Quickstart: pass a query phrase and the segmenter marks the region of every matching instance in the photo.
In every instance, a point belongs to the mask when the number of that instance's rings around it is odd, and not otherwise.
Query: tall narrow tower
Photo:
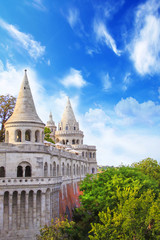
[[[60,142],[64,144],[77,145],[83,144],[83,138],[84,136],[82,131],[80,130],[79,129],[79,124],[76,120],[69,98],[68,98],[66,106],[62,117],[61,121],[58,126],[58,131],[55,132],[55,134],[56,142]]]
[[[27,74],[27,70],[25,70],[24,78],[23,79],[19,93],[14,111],[12,115],[5,124],[5,142],[10,143],[16,144],[31,143],[43,143],[44,133],[44,124],[39,117],[36,111],[33,99],[28,80]]]
[[[55,132],[57,128],[55,125],[55,121],[54,123],[52,116],[52,112],[51,114],[50,112],[49,119],[47,122],[46,127],[48,127],[51,131],[50,137],[55,141]]]

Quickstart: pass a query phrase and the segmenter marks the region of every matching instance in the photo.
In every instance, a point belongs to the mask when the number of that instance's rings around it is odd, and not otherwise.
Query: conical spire
[[[32,95],[29,84],[27,74],[27,70],[25,70],[24,78],[23,79],[19,93],[14,111],[12,115],[6,123],[17,122],[29,122],[42,123],[36,111]]]
[[[76,121],[72,107],[70,101],[69,96],[67,102],[62,118],[61,121],[62,124],[63,122],[63,126],[67,124],[71,125],[72,124],[76,122]]]
[[[47,125],[54,126],[55,125],[55,121],[54,123],[52,116],[52,113],[50,111],[49,120],[48,122],[47,120]]]

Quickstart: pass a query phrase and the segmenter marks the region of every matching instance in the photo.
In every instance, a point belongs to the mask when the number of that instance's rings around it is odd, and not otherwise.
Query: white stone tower
[[[19,93],[14,111],[12,115],[9,119],[5,124],[5,142],[8,143],[18,144],[35,143],[43,143],[44,133],[44,124],[41,120],[37,114],[34,103],[27,76],[27,70],[25,70],[25,72],[22,84]]]
[[[63,144],[76,145],[83,144],[83,138],[84,136],[82,131],[80,130],[79,129],[79,123],[76,121],[72,108],[69,98],[68,98],[66,106],[62,117],[61,121],[58,126],[58,131],[55,132],[56,142],[60,142]]]

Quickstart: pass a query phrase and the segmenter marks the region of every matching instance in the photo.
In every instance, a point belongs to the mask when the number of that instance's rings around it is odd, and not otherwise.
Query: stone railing
[[[15,178],[0,178],[0,186],[19,185],[30,185],[28,186],[35,185],[41,185],[48,184],[46,185],[61,183],[62,181],[62,176],[58,176],[60,177],[33,177],[33,178],[31,177],[27,178],[29,177],[23,178],[19,177]]]

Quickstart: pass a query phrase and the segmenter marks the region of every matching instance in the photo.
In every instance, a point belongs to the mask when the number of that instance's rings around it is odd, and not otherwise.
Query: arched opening
[[[23,167],[22,166],[18,166],[17,169],[17,177],[23,177]]]
[[[69,163],[67,163],[67,176],[69,176]]]
[[[25,141],[31,141],[31,131],[30,130],[26,130],[25,135]]]
[[[95,168],[92,168],[92,174],[96,173],[95,172]]]
[[[50,164],[50,176],[53,176],[52,171],[52,164]]]
[[[31,166],[27,165],[25,168],[25,177],[31,177]]]
[[[75,139],[73,139],[72,142],[72,144],[75,144]]]
[[[15,141],[17,142],[21,142],[21,131],[20,130],[16,130],[15,135]]]
[[[76,130],[76,127],[74,125],[74,130]]]
[[[75,163],[73,166],[73,173],[75,176]]]
[[[9,226],[9,192],[8,191],[4,193],[4,200],[3,207],[4,205],[3,216],[3,225],[5,230],[8,230]]]
[[[68,130],[68,126],[66,126],[66,130]]]
[[[69,144],[69,140],[67,138],[66,143],[66,145]]]
[[[64,161],[62,164],[62,176],[64,176],[65,170]]]
[[[84,157],[84,152],[82,152],[82,157]]]
[[[40,226],[41,214],[41,190],[38,190],[36,196],[36,212],[37,226],[39,227]]]
[[[35,142],[40,142],[40,134],[39,130],[36,130],[35,133]]]
[[[9,143],[9,132],[7,130],[6,135],[6,143]]]
[[[5,169],[2,165],[2,167],[0,167],[0,177],[5,177]]]
[[[16,191],[14,191],[12,197],[12,228],[15,229],[17,228],[18,217],[17,214],[18,216],[17,211],[18,210],[17,207],[18,209],[17,204],[18,192]]]
[[[53,176],[56,176],[56,162],[54,162],[53,165]]]
[[[89,158],[92,158],[92,153],[90,151],[89,156]]]
[[[57,163],[57,176],[59,176],[59,165]]]
[[[61,127],[58,129],[61,130]]]
[[[95,151],[93,154],[93,158],[95,158]]]
[[[86,159],[88,155],[86,151]]]
[[[62,140],[62,144],[66,145],[65,144],[65,140]]]
[[[79,140],[77,138],[76,144],[79,144]]]
[[[45,162],[44,169],[44,177],[47,177],[48,175],[48,166],[47,162]]]

